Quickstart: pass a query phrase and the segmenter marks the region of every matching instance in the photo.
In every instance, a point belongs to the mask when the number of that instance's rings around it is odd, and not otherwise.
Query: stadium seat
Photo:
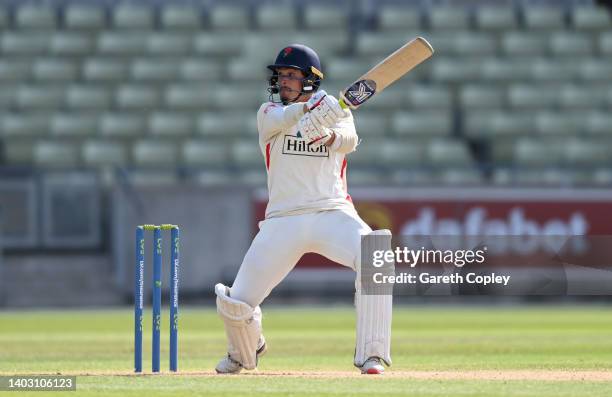
[[[132,85],[124,85],[117,88],[115,100],[119,109],[134,110],[151,110],[157,107],[160,102],[160,96],[158,90],[147,85]]]
[[[213,7],[210,11],[209,20],[210,18],[210,26],[216,30],[230,30],[234,31],[247,30],[250,25],[249,14],[247,8],[238,6],[226,5],[218,5]]]
[[[79,151],[77,145],[71,142],[49,141],[41,141],[36,143],[34,147],[33,157],[34,163],[41,166],[56,167],[72,167],[79,163]]]
[[[49,7],[41,4],[27,4],[17,7],[15,15],[15,24],[18,29],[27,30],[54,30],[57,24],[57,18],[56,11],[53,7]]]
[[[378,140],[376,143],[372,142],[365,143],[359,146],[358,150],[352,152],[347,155],[347,160],[349,165],[348,170],[350,175],[352,166],[370,166],[370,167],[374,164],[380,164],[381,160],[381,153],[379,149],[380,144],[382,144],[383,140]]]
[[[508,112],[499,110],[495,111],[487,110],[485,113],[477,111],[468,113],[465,120],[466,134],[470,136],[489,135],[497,138],[499,136],[526,135],[531,134],[534,130],[535,120],[532,112]]]
[[[610,31],[605,31],[600,34],[599,39],[599,50],[601,54],[608,57],[612,55],[612,32]]]
[[[609,29],[612,24],[612,19],[610,15],[609,10],[603,7],[589,6],[578,6],[571,9],[572,22],[574,27],[579,30],[604,30]]]
[[[203,113],[198,117],[197,124],[197,130],[200,135],[218,135],[222,136],[227,135],[249,135],[251,125],[248,118],[256,116],[235,114],[234,112],[209,112]],[[257,136],[254,133],[252,137]]]
[[[211,106],[214,104],[215,100],[214,90],[209,86],[196,83],[190,84],[174,84],[167,87],[164,96],[164,103],[169,109],[178,110],[201,110]]]
[[[175,142],[167,141],[157,141],[149,139],[143,141],[139,141],[134,144],[132,148],[132,156],[134,164],[138,166],[162,167],[169,166],[174,166],[177,162],[177,151]]]
[[[103,136],[120,137],[136,137],[145,133],[146,129],[146,124],[144,116],[130,113],[116,113],[112,112],[102,114],[99,120],[99,125],[98,129]]]
[[[139,58],[134,60],[130,68],[130,73],[133,80],[145,82],[160,82],[173,81],[177,80],[180,73],[180,69],[181,65],[179,60],[163,58],[161,59]]]
[[[2,7],[1,9],[0,7],[0,29],[5,29],[9,27],[9,16],[7,11],[6,8]]]
[[[0,81],[3,83],[18,82],[22,80],[25,80],[30,77],[31,73],[31,62],[25,61],[5,59],[0,59]]]
[[[538,168],[528,169],[524,169],[515,174],[515,184],[523,186],[535,186],[539,187],[544,186],[551,186],[555,187],[572,185],[574,181],[574,172],[557,168],[541,168],[546,166],[541,164]]]
[[[407,89],[405,95],[406,104],[407,104],[409,108],[422,109],[434,109],[445,110],[450,109],[453,105],[453,100],[451,90],[444,86],[426,85],[414,85]]]
[[[296,29],[298,25],[294,7],[274,4],[264,4],[257,7],[256,12],[256,19],[258,28],[262,30],[283,30],[283,31]]]
[[[35,79],[42,82],[68,82],[76,80],[79,72],[77,64],[68,60],[53,58],[46,59],[42,58],[34,62],[32,69],[32,74]]]
[[[419,30],[421,23],[421,13],[419,8],[407,6],[400,6],[384,5],[379,9],[378,20],[378,26],[380,30]]]
[[[546,54],[548,50],[548,37],[547,35],[534,32],[529,32],[509,31],[502,34],[501,41],[501,47],[504,53],[509,56],[537,56]]]
[[[192,135],[195,129],[193,118],[187,114],[166,112],[157,111],[149,116],[148,127],[151,134],[158,136],[176,137],[183,136]]]
[[[79,110],[87,110],[87,109],[100,111],[109,108],[112,102],[111,94],[109,89],[103,86],[97,85],[76,85],[68,86],[66,92],[66,103],[69,108]]]
[[[502,108],[505,103],[504,94],[501,88],[494,85],[474,85],[466,84],[461,86],[458,96],[458,101],[460,108],[467,111],[477,109],[494,109]]]
[[[58,113],[53,116],[51,120],[51,133],[55,136],[78,137],[82,137],[91,136],[96,134],[98,118],[96,113]]]
[[[503,167],[508,166],[513,164],[514,160],[514,152],[515,142],[516,138],[512,136],[500,137],[499,136],[490,141],[490,156],[492,163],[499,167]]]
[[[583,111],[569,112],[559,112],[543,111],[536,114],[535,122],[536,132],[543,135],[576,135],[582,132],[583,129],[586,122],[586,116]]]
[[[469,28],[469,20],[466,8],[462,7],[457,7],[443,6],[441,7],[434,7],[430,9],[429,8],[428,17],[431,29],[435,30],[450,29],[465,30]]]
[[[606,89],[607,87],[599,85],[566,85],[560,90],[559,101],[561,108],[566,109],[585,109],[585,110],[598,108],[606,103]]]
[[[97,49],[100,54],[108,55],[127,56],[132,56],[144,53],[146,48],[148,35],[141,31],[129,32],[105,31],[98,36],[97,45]]]
[[[120,3],[112,8],[112,19],[114,27],[120,29],[152,29],[154,25],[154,12],[152,7],[127,3]]]
[[[456,168],[452,167],[441,170],[436,173],[436,178],[441,184],[452,186],[460,186],[477,185],[482,184],[483,180],[482,174],[477,169],[472,167],[462,168]]]
[[[242,108],[252,113],[254,117],[261,104],[267,101],[269,95],[266,90],[267,86],[264,82],[253,84],[238,84],[234,86],[227,85],[217,88],[212,87],[207,91],[213,99],[214,106],[221,110]]]
[[[550,36],[550,51],[555,56],[570,56],[574,57],[587,56],[593,54],[593,43],[590,36],[574,32],[556,32]]]
[[[516,28],[517,24],[517,19],[513,8],[506,6],[500,6],[493,5],[489,6],[484,6],[476,7],[476,26],[482,30],[511,30]]]
[[[546,81],[566,82],[574,80],[579,75],[580,61],[572,57],[561,60],[557,59],[537,59],[532,62],[530,66],[530,70],[531,78],[535,80]]]
[[[264,160],[262,152],[257,141],[256,137],[255,137],[244,140],[233,141],[230,148],[232,165],[233,164],[240,166],[264,166]]]
[[[413,112],[399,112],[394,115],[391,122],[393,132],[397,135],[428,135],[432,134],[437,135],[449,135],[452,127],[452,120],[450,112],[430,111],[417,111]]]
[[[521,138],[515,142],[514,153],[514,160],[516,165],[521,166],[553,166],[559,164],[561,160],[561,155],[562,145],[558,139],[540,140],[529,138]]]
[[[317,31],[324,29],[341,31],[346,28],[348,20],[348,14],[347,10],[336,6],[307,3],[305,7],[303,16],[305,28],[310,30]]]
[[[2,53],[6,56],[23,56],[27,55],[36,56],[46,55],[50,42],[50,38],[48,34],[37,32],[22,32],[6,31],[0,36]]]
[[[465,33],[457,33],[454,35],[454,39],[452,43],[454,48],[452,49],[457,55],[464,56],[488,56],[495,55],[497,51],[496,39],[490,35],[464,32]]]
[[[426,147],[426,160],[430,165],[438,167],[449,166],[470,166],[473,161],[464,141],[452,139],[432,139]]]
[[[608,112],[595,111],[588,114],[586,125],[586,132],[590,134],[601,134],[612,135],[612,114]]]
[[[360,168],[350,168],[347,172],[347,182],[349,186],[368,186],[383,185],[387,183],[388,173],[372,169]]]
[[[10,112],[12,113],[3,114],[0,118],[0,127],[1,135],[9,141],[13,138],[36,137],[46,136],[50,128],[50,122],[51,118],[48,113],[31,113],[33,112],[25,113]]]
[[[307,32],[309,33],[299,32],[296,33],[294,42],[301,43],[316,50],[316,51],[322,59],[322,63],[325,64],[330,57],[344,54],[349,48],[352,39],[346,29],[332,34],[313,32]],[[279,51],[280,47],[276,50]]]
[[[358,56],[370,57],[379,59],[381,57],[388,55],[404,44],[418,35],[418,31],[412,32],[371,32],[363,31],[356,36],[355,49]],[[433,42],[432,46],[436,46]]]
[[[385,89],[385,95],[379,95],[375,96],[368,101],[368,108],[372,110],[391,111],[402,108],[404,103],[405,91],[404,87],[400,84],[396,84]],[[337,92],[330,92],[331,95],[337,95]]]
[[[96,30],[103,29],[106,24],[105,10],[101,6],[82,4],[68,4],[64,10],[64,23],[67,29],[82,30]]]
[[[580,79],[585,81],[604,82],[604,83],[612,81],[612,59],[602,59],[588,58],[583,60],[580,64],[579,69],[579,73]]]
[[[60,108],[63,104],[64,92],[62,87],[55,85],[51,86],[36,84],[38,85],[28,85],[20,86],[17,92],[16,104],[23,109],[29,109],[38,110],[47,109],[47,110]]]
[[[226,165],[228,161],[228,152],[227,147],[224,141],[194,140],[190,140],[183,143],[181,152],[182,158],[182,163],[189,166],[214,166],[218,167]]]
[[[369,60],[358,57],[334,57],[326,61],[324,71],[326,79],[341,79],[350,80],[350,76],[355,76],[355,78],[363,74],[374,65]],[[345,85],[351,82],[345,81]]]
[[[384,140],[378,143],[373,142],[365,143],[365,145],[375,146],[379,151],[379,157],[373,164],[382,164],[387,166],[400,167],[408,166],[412,167],[421,165],[423,162],[424,153],[423,146],[413,140]]]
[[[102,57],[97,57],[95,58],[90,58],[85,60],[83,64],[83,76],[85,80],[106,83],[125,81],[128,80],[129,72],[128,64],[124,61]]]
[[[564,9],[560,6],[555,7],[553,6],[535,6],[531,7],[527,6],[522,9],[526,27],[531,30],[550,30],[563,29],[565,28],[564,15]]]
[[[192,46],[192,41],[190,35],[181,33],[169,33],[165,32],[163,33],[156,33],[150,34],[147,38],[147,52],[152,55],[169,56],[174,56],[188,54],[191,52]]]
[[[103,166],[126,165],[128,158],[126,149],[124,145],[120,143],[107,141],[96,141],[92,140],[84,143],[81,149],[81,156],[85,164],[93,166]]]
[[[597,166],[610,165],[612,162],[612,155],[610,141],[606,142],[600,142],[596,141],[573,138],[564,143],[562,150],[563,161],[570,166]]]
[[[201,12],[199,8],[177,4],[173,4],[164,4],[160,11],[160,22],[164,30],[198,30],[201,26]]]
[[[508,103],[511,108],[518,109],[548,108],[552,108],[557,104],[559,93],[559,86],[551,84],[545,85],[536,85],[516,84],[510,86],[508,89]]]
[[[33,155],[34,149],[33,151],[34,146],[33,142],[26,140],[21,139],[16,141],[6,141],[4,144],[4,158],[7,164],[12,165],[26,165],[31,166],[33,163],[34,153]]]
[[[476,80],[480,79],[479,73],[479,67],[482,63],[472,59],[450,58],[440,57],[435,60],[434,58],[428,66],[431,72],[431,77],[433,81],[443,83],[456,83]]]
[[[223,75],[221,65],[213,60],[209,60],[206,58],[183,58],[182,61],[179,74],[181,79],[195,82],[200,81],[220,81]]]
[[[270,74],[270,72],[265,66],[266,64],[273,63],[273,58],[269,58],[268,60],[256,60],[249,57],[232,58],[227,64],[227,73],[230,81],[239,82],[257,82],[255,81],[264,82]]]
[[[391,135],[389,133],[388,117],[375,111],[360,110],[360,111],[353,114],[357,133],[361,139],[376,138],[387,135]]]
[[[194,39],[194,48],[195,54],[218,56],[236,56],[241,53],[243,46],[244,35],[240,33],[231,31],[220,35],[207,32],[201,32],[197,34]]]
[[[435,176],[430,170],[419,169],[413,168],[409,168],[411,169],[399,170],[391,173],[390,178],[390,182],[402,186],[415,186],[413,185],[427,186],[436,185],[437,183]]]
[[[499,83],[516,81],[517,82],[523,82],[529,79],[531,75],[530,64],[522,59],[512,59],[491,58],[483,60],[478,71],[478,74],[481,80],[499,82]]]
[[[157,164],[143,164],[148,167],[130,170],[127,177],[130,185],[137,187],[165,187],[170,188],[179,182],[178,176],[176,170],[170,168],[175,164],[170,163],[164,164],[161,163]]]
[[[18,84],[2,84],[0,87],[0,109],[11,109],[15,105],[16,101],[16,95],[18,88]]]
[[[94,43],[93,38],[83,33],[69,32],[56,32],[51,35],[49,53],[60,56],[85,56],[91,54],[94,50]]]

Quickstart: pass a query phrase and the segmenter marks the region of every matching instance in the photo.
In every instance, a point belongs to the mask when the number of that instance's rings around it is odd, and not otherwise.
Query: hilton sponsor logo
[[[328,149],[325,145],[321,145],[317,147],[313,146],[308,146],[304,138],[289,135],[285,135],[283,145],[283,154],[294,155],[308,156],[317,157],[329,157],[329,153]]]

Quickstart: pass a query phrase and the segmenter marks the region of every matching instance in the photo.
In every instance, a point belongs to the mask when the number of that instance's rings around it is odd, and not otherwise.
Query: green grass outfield
[[[193,395],[324,396],[398,396],[590,396],[612,396],[612,309],[603,306],[513,307],[463,307],[459,308],[397,307],[394,313],[392,353],[394,364],[384,377],[363,376],[351,365],[354,342],[354,314],[351,307],[308,308],[264,307],[264,328],[270,349],[260,363],[258,372],[235,376],[219,376],[212,373],[215,364],[224,354],[225,338],[221,323],[213,309],[186,309],[181,311],[179,338],[180,348],[179,374],[132,376],[133,310],[93,310],[0,312],[0,375],[48,373],[77,374],[77,395],[155,396],[176,397]],[[144,367],[150,370],[150,310],[145,319]],[[167,309],[163,311],[162,368],[168,367]],[[38,397],[46,393],[30,393]]]

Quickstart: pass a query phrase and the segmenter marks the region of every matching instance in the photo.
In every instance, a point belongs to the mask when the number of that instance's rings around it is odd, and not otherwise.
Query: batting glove
[[[306,113],[298,122],[298,129],[302,136],[306,141],[308,145],[316,147],[320,146],[326,143],[330,138],[332,134],[331,129],[319,125],[313,122],[313,118],[311,113]]]
[[[336,124],[339,119],[346,116],[346,114],[335,97],[328,95],[323,89],[313,95],[308,101],[307,105],[310,112],[313,115],[312,120],[317,126],[325,127],[329,128]]]

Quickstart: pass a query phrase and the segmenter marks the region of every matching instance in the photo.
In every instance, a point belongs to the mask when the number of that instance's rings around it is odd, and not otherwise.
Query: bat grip
[[[339,99],[339,103],[342,109],[348,109],[348,107],[345,102],[344,99],[345,98],[340,97]]]

